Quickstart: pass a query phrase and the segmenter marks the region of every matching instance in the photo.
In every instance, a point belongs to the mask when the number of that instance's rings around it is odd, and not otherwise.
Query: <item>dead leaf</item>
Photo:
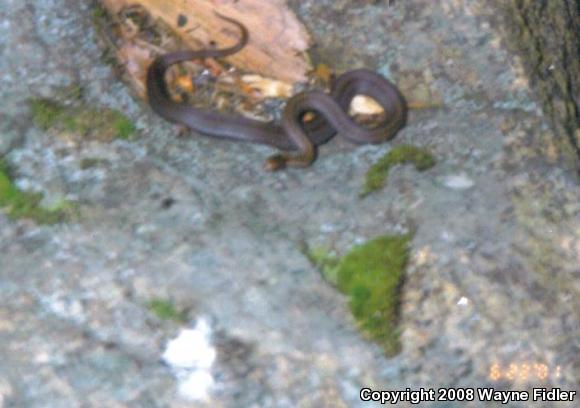
[[[325,85],[326,85],[330,84],[333,74],[333,73],[329,66],[325,64],[318,64],[314,72],[314,76],[319,79],[323,81]]]
[[[247,27],[250,35],[249,43],[244,49],[228,58],[233,64],[243,69],[263,75],[292,83],[306,80],[306,74],[311,68],[304,54],[309,45],[310,37],[305,29],[283,0],[243,0],[233,1],[197,0],[140,0],[140,4],[149,12],[156,23],[161,20],[175,32],[188,48],[197,49],[200,43],[207,47],[213,43],[220,47],[226,47],[236,42],[240,36],[236,27],[220,19],[215,15],[215,11],[239,21]],[[120,12],[123,8],[134,4],[134,0],[101,0],[101,3],[115,14]]]
[[[258,92],[260,97],[265,98],[289,98],[292,94],[292,86],[288,83],[268,78],[263,77],[259,75],[242,75],[242,81],[254,92]]]

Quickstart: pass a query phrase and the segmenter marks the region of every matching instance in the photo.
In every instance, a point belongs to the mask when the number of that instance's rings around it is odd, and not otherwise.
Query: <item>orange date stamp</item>
[[[509,381],[548,381],[557,379],[561,377],[561,368],[559,365],[551,366],[547,364],[539,362],[519,362],[506,364],[494,363],[490,366],[488,378],[494,381],[508,380]]]

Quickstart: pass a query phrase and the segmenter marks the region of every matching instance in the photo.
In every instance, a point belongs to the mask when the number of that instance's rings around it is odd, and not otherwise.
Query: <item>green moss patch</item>
[[[400,145],[395,147],[370,168],[366,175],[365,183],[362,190],[358,196],[362,198],[383,187],[386,183],[389,171],[394,166],[400,164],[405,164],[409,163],[413,164],[418,171],[424,171],[434,166],[436,162],[432,154],[424,149],[409,145]]]
[[[324,276],[342,292],[349,297],[349,306],[363,334],[380,345],[388,356],[393,356],[401,350],[398,325],[398,316],[400,300],[400,291],[409,254],[409,245],[411,238],[411,234],[398,236],[384,235],[375,238],[361,245],[354,247],[351,251],[341,258],[334,257],[330,252],[320,248],[307,251],[307,255],[313,264],[320,268]]]
[[[171,301],[166,300],[157,298],[148,302],[147,306],[150,311],[156,316],[160,319],[165,320],[171,320],[183,323],[187,321],[187,313],[183,310],[178,310]]]
[[[43,195],[39,193],[24,192],[18,189],[13,182],[11,177],[10,170],[4,160],[0,159],[0,209],[7,211],[8,216],[13,219],[20,219],[22,218],[31,219],[39,224],[53,224],[64,221],[72,215],[76,213],[76,206],[69,202],[63,201],[59,203],[51,208],[45,208],[40,205]]]
[[[338,278],[337,276],[340,259],[328,249],[323,247],[317,247],[309,248],[305,246],[303,252],[309,260],[322,274],[326,281],[336,286],[338,282]]]
[[[39,98],[41,99],[31,99],[29,103],[32,113],[32,117],[35,125],[44,130],[55,130],[61,132],[73,133],[84,137],[106,142],[116,139],[131,139],[135,129],[133,123],[125,116],[121,113],[112,109],[102,108],[96,108],[85,105],[75,106],[66,106],[51,100]]]

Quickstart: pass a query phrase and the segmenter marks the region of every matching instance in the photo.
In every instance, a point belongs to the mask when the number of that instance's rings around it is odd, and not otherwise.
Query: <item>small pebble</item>
[[[446,187],[457,190],[461,190],[468,189],[474,186],[474,181],[466,175],[462,173],[462,174],[451,175],[444,177],[443,183]]]

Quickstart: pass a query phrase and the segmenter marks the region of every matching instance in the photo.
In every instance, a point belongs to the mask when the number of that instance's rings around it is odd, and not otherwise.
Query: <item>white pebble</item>
[[[461,174],[447,176],[443,181],[444,185],[449,188],[459,190],[468,189],[474,186],[474,181],[465,174],[461,173]]]

